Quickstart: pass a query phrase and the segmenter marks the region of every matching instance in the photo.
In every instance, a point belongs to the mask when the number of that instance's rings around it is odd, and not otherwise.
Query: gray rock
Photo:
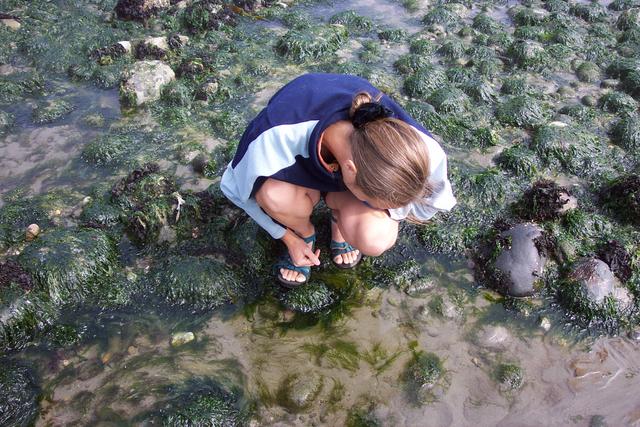
[[[156,60],[136,62],[129,71],[128,75],[121,87],[121,100],[130,107],[139,106],[148,102],[156,100],[160,97],[162,86],[174,80],[175,80],[175,73],[168,65]]]
[[[590,95],[586,95],[581,98],[581,101],[583,105],[592,107],[597,105],[597,100],[594,96]]]
[[[500,236],[504,239],[509,239],[511,243],[507,248],[503,249],[496,259],[495,266],[498,271],[503,274],[507,293],[512,296],[521,297],[533,294],[535,281],[543,272],[546,261],[546,257],[540,254],[535,245],[535,239],[542,235],[542,230],[535,224],[529,223],[527,224],[519,224],[504,232]]]
[[[118,1],[114,9],[118,18],[123,19],[144,21],[157,13],[157,12],[170,6],[170,0],[118,0]]]
[[[412,297],[417,297],[429,292],[430,290],[434,289],[436,285],[434,280],[430,278],[418,278],[410,283],[404,290],[406,294]]]
[[[628,290],[624,288],[616,276],[615,276],[606,263],[596,258],[587,258],[578,261],[571,274],[574,279],[577,280],[585,297],[595,304],[602,304],[606,297],[612,297],[617,301],[619,308],[624,308],[628,306],[632,303],[632,298]]]
[[[195,336],[193,332],[177,332],[172,335],[170,343],[172,347],[178,347],[193,341],[194,339],[195,341]]]
[[[619,82],[617,79],[606,79],[601,82],[601,87],[604,88],[614,88],[618,86]]]
[[[319,374],[306,372],[304,375],[296,374],[287,377],[281,385],[278,394],[278,399],[281,406],[294,411],[299,411],[304,409],[311,405],[321,391],[323,384],[323,377]]]
[[[482,328],[477,335],[477,344],[482,347],[487,349],[499,351],[505,349],[511,339],[511,336],[509,332],[505,327],[489,325]]]

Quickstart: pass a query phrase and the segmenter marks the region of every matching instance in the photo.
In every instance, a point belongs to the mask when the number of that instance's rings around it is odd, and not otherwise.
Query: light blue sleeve
[[[230,163],[222,176],[220,184],[221,189],[225,196],[237,206],[243,210],[275,239],[280,239],[284,236],[286,229],[277,223],[268,215],[263,211],[254,198],[242,199],[239,194],[234,172]]]

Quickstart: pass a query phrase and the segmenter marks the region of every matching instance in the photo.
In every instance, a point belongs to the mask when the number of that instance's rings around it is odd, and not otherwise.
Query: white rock
[[[20,29],[21,25],[17,20],[8,18],[10,19],[1,19],[0,22],[4,25],[12,30],[16,30]]]
[[[477,343],[482,347],[493,350],[501,350],[505,349],[510,339],[510,333],[504,326],[486,326],[480,330],[477,336]]]
[[[121,99],[131,106],[139,106],[145,103],[156,100],[160,97],[162,86],[174,80],[175,80],[175,73],[169,66],[158,60],[136,62],[129,71],[128,76],[121,87]]]
[[[143,43],[147,45],[156,47],[163,50],[168,50],[169,46],[168,41],[166,37],[153,37],[145,39]]]
[[[120,41],[116,43],[116,44],[121,46],[125,51],[128,55],[129,54],[132,52],[132,45],[130,41]]]
[[[170,341],[171,346],[176,347],[181,346],[195,340],[195,336],[193,332],[177,332],[179,333],[174,333],[171,338],[171,343]]]

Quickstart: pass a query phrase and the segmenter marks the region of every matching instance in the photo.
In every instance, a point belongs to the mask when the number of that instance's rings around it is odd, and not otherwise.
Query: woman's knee
[[[261,186],[255,195],[256,200],[259,205],[268,212],[273,213],[290,213],[293,206],[303,208],[312,208],[320,200],[320,194],[318,191],[309,189],[289,183],[269,178]]]
[[[347,241],[365,255],[370,256],[379,256],[386,251],[395,245],[398,233],[398,223],[389,219],[352,217],[354,218],[346,218],[343,214],[339,220],[340,226],[343,235]]]
[[[359,251],[368,256],[379,256],[395,245],[395,243],[398,235],[390,230],[385,233],[362,233],[357,240],[357,245],[354,245]]]

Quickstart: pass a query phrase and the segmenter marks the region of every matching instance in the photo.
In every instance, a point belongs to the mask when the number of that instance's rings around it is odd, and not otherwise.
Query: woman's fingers
[[[319,258],[320,254],[320,250],[318,248],[314,253],[309,247],[305,252],[306,257],[310,260],[311,264],[308,265],[320,265],[320,261]]]

